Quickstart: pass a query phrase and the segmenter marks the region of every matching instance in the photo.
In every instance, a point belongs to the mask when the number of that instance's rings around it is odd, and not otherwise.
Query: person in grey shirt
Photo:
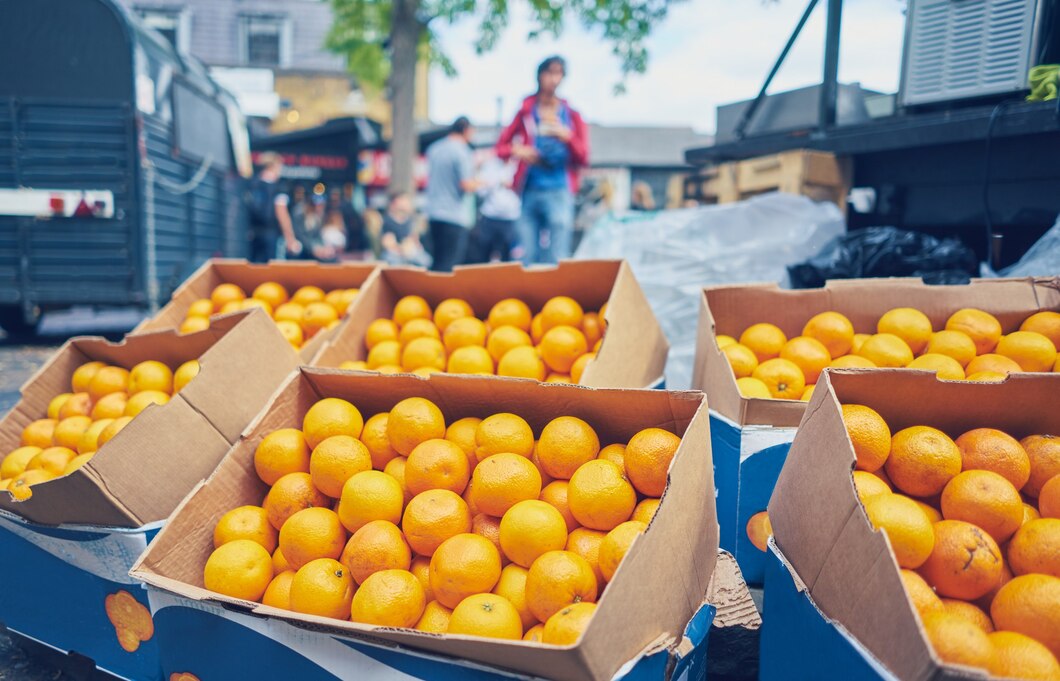
[[[476,190],[478,184],[474,177],[472,152],[469,144],[472,134],[472,128],[468,119],[462,116],[453,123],[447,136],[431,145],[427,150],[428,172],[428,182],[426,196],[426,210],[429,221],[429,230],[433,247],[433,261],[431,269],[437,271],[451,271],[453,266],[464,262],[467,246],[468,234],[471,224],[471,213],[465,202],[465,195]]]

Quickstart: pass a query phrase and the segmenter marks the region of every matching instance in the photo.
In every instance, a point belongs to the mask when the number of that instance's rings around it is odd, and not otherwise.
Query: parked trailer
[[[246,221],[241,189],[252,170],[246,126],[233,98],[213,81],[199,61],[175,51],[160,35],[143,26],[135,16],[111,0],[0,0],[0,119],[0,325],[10,333],[32,332],[44,311],[78,306],[158,308],[185,277],[209,257],[246,255]]]

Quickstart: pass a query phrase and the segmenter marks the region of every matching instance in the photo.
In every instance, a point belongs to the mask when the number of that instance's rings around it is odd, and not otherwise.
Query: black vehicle
[[[240,189],[252,171],[246,126],[233,98],[211,80],[201,63],[174,50],[160,35],[144,27],[137,18],[111,0],[0,0],[0,201],[0,326],[10,333],[32,332],[44,311],[80,305],[156,308],[189,273],[208,257],[245,255],[246,229]]]

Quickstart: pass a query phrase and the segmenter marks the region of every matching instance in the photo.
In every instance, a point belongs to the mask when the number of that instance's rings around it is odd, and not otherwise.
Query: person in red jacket
[[[522,214],[518,224],[518,231],[524,264],[554,263],[571,255],[575,205],[574,198],[578,190],[580,169],[588,165],[589,153],[588,128],[579,113],[556,93],[567,71],[563,57],[553,56],[544,60],[537,69],[538,88],[536,93],[526,98],[514,119],[501,133],[496,146],[496,153],[502,160],[515,159],[518,163],[514,184],[522,199]]]

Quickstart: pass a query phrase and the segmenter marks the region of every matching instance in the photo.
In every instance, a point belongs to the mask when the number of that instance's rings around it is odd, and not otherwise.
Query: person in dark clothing
[[[433,248],[433,263],[431,269],[438,271],[451,271],[453,266],[464,262],[472,214],[470,206],[465,200],[467,194],[475,191],[478,185],[473,176],[473,159],[469,144],[472,134],[471,124],[466,117],[460,117],[455,121],[446,137],[432,144],[427,150],[428,180],[426,199],[431,241]]]
[[[358,253],[370,250],[368,239],[363,218],[353,205],[353,183],[347,183],[342,190],[332,190],[329,194],[328,212],[337,212],[341,215],[346,235],[346,252]]]
[[[292,228],[291,217],[288,207],[289,196],[280,189],[279,181],[284,163],[278,154],[267,152],[261,156],[263,167],[258,176],[251,182],[248,202],[250,231],[249,259],[253,262],[263,263],[277,257],[277,239],[282,235],[288,253],[297,255],[300,249]]]

